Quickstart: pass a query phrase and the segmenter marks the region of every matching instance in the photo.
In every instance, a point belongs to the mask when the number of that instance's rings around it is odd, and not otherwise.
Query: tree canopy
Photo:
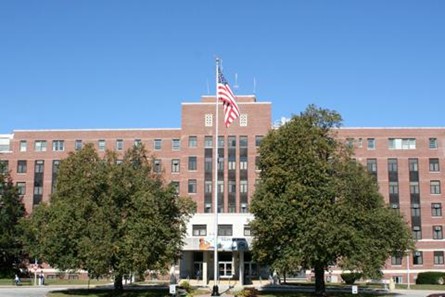
[[[0,277],[13,277],[24,257],[22,245],[20,239],[22,231],[18,223],[20,219],[26,215],[25,208],[22,202],[22,198],[19,194],[18,188],[14,184],[12,179],[4,163],[0,161]]]
[[[115,275],[115,288],[122,289],[122,275],[133,273],[142,273],[148,269],[164,269],[178,258],[186,230],[186,221],[193,212],[195,205],[190,198],[178,197],[176,190],[172,185],[166,185],[160,174],[152,172],[152,160],[142,146],[136,146],[125,153],[122,161],[118,161],[116,153],[108,152],[101,159],[92,145],[86,145],[82,150],[70,154],[68,158],[61,162],[58,174],[56,187],[49,204],[38,205],[26,225],[29,225],[27,240],[29,249],[34,254],[54,267],[63,270],[85,269],[93,277],[110,274]]]
[[[292,271],[300,269],[314,269],[316,278],[316,294],[323,294],[325,290],[324,272],[331,264],[347,270],[363,272],[365,276],[376,277],[388,257],[393,253],[399,252],[403,253],[413,245],[410,232],[402,216],[387,206],[378,190],[377,180],[366,172],[364,167],[352,158],[352,151],[336,137],[336,130],[341,126],[341,116],[336,112],[310,105],[305,111],[277,129],[271,131],[263,140],[259,152],[260,181],[252,198],[251,211],[255,217],[251,225],[254,236],[253,247],[254,256],[259,262],[264,263],[281,272]]]

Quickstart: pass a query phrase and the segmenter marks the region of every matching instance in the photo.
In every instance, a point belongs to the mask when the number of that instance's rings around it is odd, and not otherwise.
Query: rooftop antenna
[[[234,89],[239,89],[238,80],[238,75],[239,74],[235,73],[235,82],[233,86]]]

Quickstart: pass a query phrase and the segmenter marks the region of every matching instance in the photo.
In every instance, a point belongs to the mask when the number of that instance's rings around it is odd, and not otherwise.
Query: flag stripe
[[[218,91],[218,100],[221,100],[223,102],[224,112],[224,122],[227,128],[232,122],[237,119],[240,115],[239,107],[236,102],[236,97],[233,93],[227,81],[225,80],[221,70],[219,70],[218,85],[217,87]]]

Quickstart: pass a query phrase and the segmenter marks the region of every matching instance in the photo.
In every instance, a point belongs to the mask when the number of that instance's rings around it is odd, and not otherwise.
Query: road
[[[19,287],[12,286],[8,286],[6,287],[0,287],[0,297],[45,297],[50,291],[54,291],[65,290],[69,288],[67,287],[63,287],[59,286],[55,287],[56,286],[50,287],[46,286],[40,287],[33,286],[25,287],[27,286]]]

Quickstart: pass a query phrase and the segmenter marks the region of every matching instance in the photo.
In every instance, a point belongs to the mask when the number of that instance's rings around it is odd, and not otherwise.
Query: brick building
[[[206,282],[213,278],[213,251],[209,247],[214,244],[213,183],[215,120],[215,97],[203,96],[201,102],[183,103],[181,127],[173,129],[105,129],[83,130],[17,130],[10,134],[0,135],[0,159],[7,164],[14,180],[20,189],[27,211],[31,212],[34,206],[44,201],[48,201],[56,179],[58,164],[71,151],[79,150],[85,143],[93,143],[100,153],[108,149],[122,153],[134,144],[143,143],[154,156],[154,170],[164,174],[166,180],[176,183],[180,195],[189,195],[197,202],[198,212],[188,224],[188,232],[180,265],[180,278],[199,278]],[[445,177],[439,165],[444,162],[445,128],[344,128],[339,130],[339,137],[354,147],[356,159],[378,178],[381,192],[392,208],[403,213],[417,241],[417,251],[407,256],[395,256],[388,260],[384,270],[386,278],[393,277],[396,282],[412,282],[418,273],[426,270],[445,271],[443,228],[445,220],[442,214],[443,196],[441,192],[441,183]],[[240,119],[227,128],[219,120],[218,201],[218,230],[220,250],[218,270],[221,278],[255,278],[268,276],[268,271],[261,269],[252,261],[248,246],[251,241],[250,230],[247,224],[253,218],[249,211],[249,203],[259,173],[255,166],[258,148],[262,138],[272,127],[271,102],[258,102],[255,96],[237,96],[241,114]],[[338,278],[339,271],[333,269],[327,275],[332,282]],[[220,107],[220,120],[224,113]]]

